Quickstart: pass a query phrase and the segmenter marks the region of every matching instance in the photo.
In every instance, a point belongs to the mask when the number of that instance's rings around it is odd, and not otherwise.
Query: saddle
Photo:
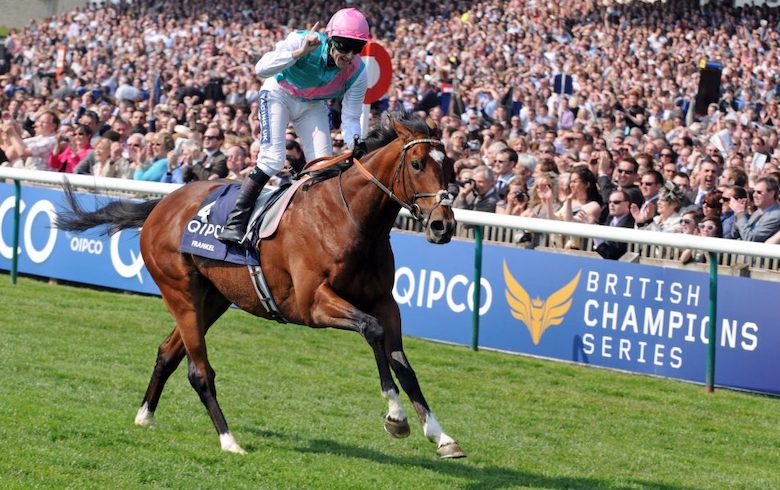
[[[180,244],[180,252],[241,265],[259,265],[256,247],[246,248],[234,244],[221,242],[217,238],[218,233],[227,221],[227,216],[234,204],[239,188],[239,184],[228,184],[214,190],[204,199],[195,215],[188,222]],[[257,200],[247,228],[248,243],[255,244],[259,241],[273,236],[277,229],[282,216],[295,193],[309,178],[305,176],[293,183],[284,185],[276,189],[263,189]]]
[[[195,215],[188,222],[180,244],[180,251],[206,258],[246,266],[255,291],[261,303],[271,318],[281,323],[288,322],[275,302],[262,271],[256,246],[245,248],[237,244],[221,242],[217,236],[227,221],[227,216],[234,206],[240,186],[236,184],[229,184],[215,189],[204,199]],[[276,231],[284,212],[298,189],[306,182],[341,171],[338,164],[352,165],[352,153],[330,158],[321,158],[310,162],[295,178],[294,183],[284,185],[277,189],[263,189],[257,199],[247,227],[247,233],[242,243],[258,244],[261,240],[271,237]]]

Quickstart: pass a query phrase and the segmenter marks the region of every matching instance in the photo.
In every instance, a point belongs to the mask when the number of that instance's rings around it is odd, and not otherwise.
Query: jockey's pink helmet
[[[339,10],[335,13],[327,24],[326,32],[330,38],[334,36],[366,41],[370,40],[370,29],[367,21],[364,15],[356,8],[347,8]]]

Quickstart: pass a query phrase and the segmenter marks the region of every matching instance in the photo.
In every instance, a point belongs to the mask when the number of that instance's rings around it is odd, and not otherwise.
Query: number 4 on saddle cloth
[[[218,233],[226,223],[228,214],[234,205],[240,184],[229,184],[213,190],[202,202],[197,213],[188,223],[181,240],[180,251],[202,257],[241,265],[252,266],[260,265],[256,247],[245,248],[235,244],[222,242],[217,239]],[[247,228],[249,237],[246,243],[256,244],[258,241],[273,235],[284,212],[298,188],[310,178],[306,176],[277,190],[264,188],[257,200]]]

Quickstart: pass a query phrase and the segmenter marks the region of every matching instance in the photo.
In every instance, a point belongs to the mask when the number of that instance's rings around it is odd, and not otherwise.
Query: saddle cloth
[[[238,184],[228,184],[213,190],[204,200],[196,213],[188,222],[180,244],[180,251],[206,258],[241,265],[260,265],[256,247],[246,248],[230,243],[218,241],[217,236],[227,221],[227,216],[233,207],[240,187]],[[306,176],[290,185],[283,186],[277,189],[263,189],[255,204],[255,207],[249,222],[250,243],[254,244],[274,234],[284,212],[296,191],[310,177]]]

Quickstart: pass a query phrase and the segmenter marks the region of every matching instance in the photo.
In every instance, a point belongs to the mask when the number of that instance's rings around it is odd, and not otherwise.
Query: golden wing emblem
[[[512,275],[504,260],[504,277],[507,288],[505,292],[506,298],[510,306],[512,316],[525,324],[531,334],[533,343],[537,346],[543,333],[548,327],[561,324],[572,303],[572,297],[581,276],[581,271],[567,284],[543,301],[538,297],[532,301],[525,290]]]
[[[532,309],[530,297],[522,286],[515,280],[504,261],[503,266],[504,277],[507,288],[505,291],[506,298],[510,306],[512,316],[530,327],[532,316]]]
[[[563,320],[565,315],[569,310],[573,301],[572,297],[581,275],[580,270],[577,275],[566,285],[548,297],[543,306],[542,319],[542,331],[550,326],[559,325]]]

